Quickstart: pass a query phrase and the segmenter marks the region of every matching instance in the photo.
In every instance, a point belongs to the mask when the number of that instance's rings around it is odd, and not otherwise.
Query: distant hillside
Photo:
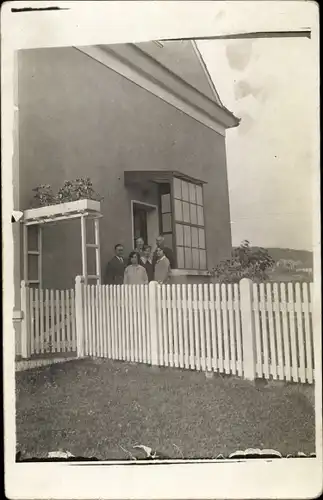
[[[279,248],[267,248],[268,252],[275,261],[276,262],[280,260],[280,259],[298,261],[302,262],[302,267],[307,268],[313,268],[313,252],[308,251],[304,250],[299,250]]]
[[[267,248],[270,255],[277,263],[280,259],[287,260],[300,261],[303,265],[300,267],[309,268],[313,268],[313,252],[308,251],[304,250],[299,250],[284,248]],[[252,248],[258,248],[257,246]]]

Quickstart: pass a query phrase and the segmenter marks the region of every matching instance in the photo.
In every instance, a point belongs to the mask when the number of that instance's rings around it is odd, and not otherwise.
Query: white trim
[[[219,134],[225,137],[225,131],[227,127],[220,122],[220,118],[225,121],[228,113],[216,103],[203,95],[174,76],[168,73],[162,66],[158,65],[158,71],[167,77],[169,81],[176,82],[176,86],[182,92],[179,96],[179,91],[175,92],[145,72],[130,64],[111,49],[105,49],[95,46],[89,47],[75,47],[76,49],[114,71],[120,74],[129,80],[158,97]],[[233,118],[231,118],[232,124],[229,126],[233,126]],[[220,116],[218,120],[214,115]],[[185,93],[185,97],[181,96]],[[148,56],[141,56],[146,58]]]
[[[209,272],[205,270],[194,270],[176,269],[172,269],[171,274],[174,276],[209,276]]]
[[[134,204],[147,206],[148,207],[154,210],[156,210],[157,217],[157,219],[159,214],[158,211],[158,205],[156,205],[140,201],[136,200],[131,200],[131,228],[132,236],[131,245],[133,245],[134,239]]]
[[[191,40],[192,45],[195,53],[203,70],[216,101],[219,105],[223,106],[223,104],[216,89],[215,85],[208,70],[202,55],[199,49],[195,40]]]

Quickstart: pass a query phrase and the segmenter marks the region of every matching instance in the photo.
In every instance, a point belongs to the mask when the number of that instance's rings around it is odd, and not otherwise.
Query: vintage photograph
[[[305,30],[297,36],[265,37],[205,40],[183,39],[94,46],[37,48],[17,51],[16,132],[15,166],[19,182],[15,184],[16,210],[13,220],[15,242],[16,460],[91,458],[121,461],[148,459],[222,459],[242,457],[315,457],[313,294],[311,126],[308,100],[312,87],[310,61],[311,35]],[[304,64],[298,65],[301,50]]]

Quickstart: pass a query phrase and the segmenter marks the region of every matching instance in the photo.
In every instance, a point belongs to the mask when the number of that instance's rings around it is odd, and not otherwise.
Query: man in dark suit
[[[157,258],[156,251],[157,253],[157,248],[162,248],[165,256],[166,256],[170,263],[170,268],[174,268],[175,263],[174,262],[174,257],[172,249],[169,248],[164,245],[164,237],[160,235],[160,236],[157,237],[156,242],[157,247],[154,253],[153,258],[153,264],[154,268],[157,260]]]
[[[115,247],[115,256],[108,262],[105,275],[105,284],[116,285],[123,284],[124,280],[124,273],[126,265],[123,258],[124,248],[122,244],[116,244]]]

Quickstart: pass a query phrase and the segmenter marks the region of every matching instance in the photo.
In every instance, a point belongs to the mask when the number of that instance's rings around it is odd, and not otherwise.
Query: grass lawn
[[[66,450],[77,456],[92,456],[102,459],[129,459],[128,454],[122,448],[134,452],[132,448],[136,443],[148,446],[171,458],[213,458],[221,453],[225,456],[239,449],[254,448],[273,448],[284,454],[302,451],[307,454],[315,452],[315,431],[313,399],[314,387],[271,383],[256,387],[244,380],[216,375],[208,380],[202,372],[165,368],[155,369],[148,366],[108,360],[95,360],[88,359],[73,361],[16,373],[17,405],[17,451],[21,451],[22,458],[35,457],[45,457],[49,451]]]

